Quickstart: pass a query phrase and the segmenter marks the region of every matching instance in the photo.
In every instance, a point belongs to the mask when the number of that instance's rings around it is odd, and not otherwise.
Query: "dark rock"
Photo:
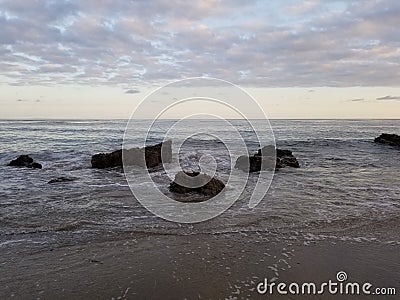
[[[261,157],[259,165],[258,162],[256,160],[257,157],[255,156],[251,156],[243,155],[238,157],[235,164],[235,168],[239,169],[243,171],[254,172],[259,168],[257,167],[261,168]],[[254,158],[254,160],[252,163],[252,158]]]
[[[56,183],[69,182],[74,181],[78,178],[70,177],[58,177],[60,178],[51,179],[48,183],[51,184]]]
[[[268,145],[260,149],[252,156],[241,156],[236,160],[235,168],[248,172],[257,172],[263,170],[271,170],[274,168],[277,170],[284,167],[288,166],[296,168],[300,167],[299,163],[290,150],[281,149],[277,149],[272,145]],[[276,160],[273,160],[275,156]]]
[[[297,161],[296,157],[292,156],[284,156],[280,157],[277,157],[276,169],[278,169],[283,168],[287,166],[295,168],[300,168],[299,162]]]
[[[30,156],[26,155],[21,155],[16,159],[11,161],[8,165],[9,166],[16,166],[21,167],[36,168],[41,169],[42,167],[42,165],[34,161]]]
[[[79,229],[81,227],[81,223],[79,222],[71,222],[73,223],[68,223],[64,224],[59,227],[54,230],[56,231],[73,231]]]
[[[273,161],[273,156],[261,156],[257,154],[253,155],[255,156],[240,156],[237,160],[235,166],[235,168],[237,168],[244,171],[253,172],[257,172],[261,170],[272,170],[275,166],[274,159]]]
[[[277,147],[276,152],[277,150],[276,155],[276,156],[280,158],[289,157],[294,157],[292,153],[292,151],[284,149],[278,149]]]
[[[276,151],[275,147],[272,145],[267,145],[260,149],[259,149],[255,155],[256,156],[274,156]],[[278,148],[277,150],[279,150]]]
[[[175,180],[170,184],[169,189],[172,192],[180,194],[184,194],[192,192],[195,192],[209,197],[213,197],[220,193],[224,189],[225,185],[222,181],[214,177],[209,176],[209,175],[197,172],[189,172],[179,171],[175,176]]]
[[[28,167],[42,169],[42,165],[40,163],[34,162]]]
[[[173,141],[169,140],[162,143],[157,144],[153,146],[149,146],[144,148],[145,150],[145,156],[146,166],[149,168],[155,167],[163,162],[171,162],[172,160],[172,142]]]
[[[93,168],[99,168],[101,169],[106,168],[110,168],[120,166],[122,166],[122,150],[116,150],[116,151],[109,153],[102,153],[93,155],[91,159],[91,163]]]
[[[26,155],[20,155],[17,159],[13,160],[9,163],[9,166],[22,166],[27,167],[33,163],[33,159],[30,156]]]
[[[374,140],[377,143],[386,144],[391,146],[400,147],[400,136],[395,134],[386,134],[384,133],[382,134]]]
[[[159,165],[163,162],[167,163],[172,161],[172,141],[166,141],[152,146],[147,146],[143,148],[139,148],[125,149],[117,150],[110,153],[102,153],[93,155],[91,161],[92,167],[101,169],[105,168],[122,167],[124,162],[126,166],[127,165],[135,165],[145,167],[152,168]]]
[[[89,262],[98,264],[102,264],[104,263],[100,261],[95,259],[89,259]]]

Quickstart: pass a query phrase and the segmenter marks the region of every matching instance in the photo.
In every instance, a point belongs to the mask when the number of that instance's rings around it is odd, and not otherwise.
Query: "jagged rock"
[[[151,168],[157,166],[162,163],[163,160],[166,163],[171,162],[172,158],[172,143],[170,140],[151,146],[147,146],[143,148],[139,148],[125,149],[117,150],[110,153],[102,153],[93,155],[91,161],[92,167],[101,169],[105,168],[122,167],[123,165],[123,159],[126,166],[127,165],[134,165]]]
[[[52,179],[47,183],[50,184],[57,183],[68,182],[74,181],[78,178],[70,177],[57,177],[59,178]]]
[[[377,143],[386,144],[392,146],[400,147],[400,136],[395,134],[388,134],[384,133],[382,134],[374,140]]]
[[[11,161],[8,165],[9,166],[13,166],[24,167],[33,168],[42,169],[42,165],[34,161],[30,156],[26,155],[21,155],[16,159]]]
[[[296,157],[292,156],[285,156],[281,157],[277,157],[276,168],[277,169],[283,168],[287,166],[295,168],[300,168],[299,162],[297,161]]]
[[[195,192],[209,197],[213,197],[220,193],[224,189],[225,185],[222,181],[214,177],[209,176],[209,175],[197,172],[189,172],[179,171],[175,176],[175,180],[170,184],[169,189],[172,192],[180,194],[184,194],[192,192]]]
[[[258,150],[257,153],[252,156],[241,156],[236,160],[235,168],[248,172],[257,172],[263,170],[271,170],[275,167],[276,170],[283,168],[287,166],[298,168],[300,167],[299,163],[290,150],[281,149],[277,149],[272,145],[268,145]],[[277,159],[274,161],[274,157]]]
[[[33,159],[30,156],[26,155],[20,155],[17,159],[13,160],[9,163],[9,166],[22,166],[26,167],[32,164],[33,163]]]
[[[300,168],[299,162],[298,162],[296,158],[293,154],[292,151],[283,149],[276,149],[276,156],[277,160],[276,164],[276,168],[279,169],[284,167],[287,166],[295,168]]]
[[[102,153],[93,155],[91,159],[91,163],[93,168],[97,168],[101,169],[122,166],[122,150],[117,150],[110,153]]]

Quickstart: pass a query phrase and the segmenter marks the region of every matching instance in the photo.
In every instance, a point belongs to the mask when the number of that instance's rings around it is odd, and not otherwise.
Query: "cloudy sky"
[[[178,79],[201,76],[215,77],[235,83],[249,91],[259,102],[271,118],[400,118],[400,0],[355,0],[341,1],[323,0],[219,1],[215,0],[193,1],[171,0],[96,0],[66,1],[0,0],[0,118],[127,118],[138,102],[155,88]]]

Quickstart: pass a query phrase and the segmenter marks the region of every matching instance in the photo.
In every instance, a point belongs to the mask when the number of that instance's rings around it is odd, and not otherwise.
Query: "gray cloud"
[[[30,99],[22,99],[20,98],[15,101],[17,102],[34,102],[38,103],[42,101],[39,99],[34,100]]]
[[[140,91],[136,89],[128,89],[130,90],[126,90],[125,93],[128,94],[133,94],[140,93]]]
[[[356,98],[354,99],[350,99],[346,101],[354,102],[358,102],[367,101],[363,98]]]
[[[389,96],[379,97],[375,99],[377,100],[400,100],[400,96],[393,96],[387,95]]]
[[[184,2],[176,0],[130,1],[121,0],[111,1],[52,1],[6,0],[0,2],[0,73],[8,78],[11,85],[38,84],[42,85],[69,84],[111,85],[129,89],[130,85],[157,84],[190,76],[209,76],[221,78],[239,84],[257,86],[399,86],[400,66],[398,23],[400,16],[400,1],[392,0],[368,1],[361,0],[337,1],[310,0],[301,2],[262,1],[219,1],[215,0]]]

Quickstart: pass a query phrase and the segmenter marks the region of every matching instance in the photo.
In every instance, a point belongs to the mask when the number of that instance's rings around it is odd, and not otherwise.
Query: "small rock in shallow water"
[[[16,159],[11,161],[8,165],[9,166],[25,167],[32,168],[42,169],[42,165],[38,163],[33,161],[33,160],[30,156],[26,155],[21,155]]]
[[[81,227],[81,223],[79,222],[71,222],[73,223],[69,223],[63,224],[54,230],[57,231],[73,231],[79,229]]]
[[[28,167],[42,169],[42,165],[36,162],[34,162]]]
[[[56,183],[69,182],[74,181],[78,178],[70,177],[58,177],[60,178],[51,179],[48,183],[51,184]]]

